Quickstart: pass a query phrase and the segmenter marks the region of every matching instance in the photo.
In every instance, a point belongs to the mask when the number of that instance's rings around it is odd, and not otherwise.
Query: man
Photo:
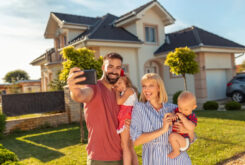
[[[77,85],[76,83],[81,81],[85,81],[85,77],[80,78],[76,78],[77,76],[85,74],[78,68],[72,68],[70,71],[67,82],[69,87],[72,99],[85,105],[84,107],[85,119],[87,125],[88,131],[88,143],[87,148],[88,158],[87,165],[104,165],[108,164],[113,165],[122,165],[122,152],[120,138],[119,134],[117,134],[116,129],[118,126],[118,121],[117,117],[119,110],[119,106],[117,105],[115,93],[113,89],[114,84],[116,83],[120,76],[123,59],[119,54],[115,53],[108,53],[104,58],[102,67],[103,75],[101,79],[97,81],[97,85]]]

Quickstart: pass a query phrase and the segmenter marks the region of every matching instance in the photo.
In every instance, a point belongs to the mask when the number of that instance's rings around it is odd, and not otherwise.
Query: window
[[[145,26],[145,41],[151,43],[156,43],[157,41],[157,34],[156,36],[157,33],[157,29],[156,31],[157,28],[153,26]]]
[[[128,75],[129,73],[129,71],[128,64],[124,64],[122,65],[122,69],[123,69],[125,74]]]
[[[64,46],[66,46],[67,42],[67,38],[65,34],[64,39]]]
[[[154,65],[153,67],[146,67],[145,69],[145,73],[157,73],[157,69]]]

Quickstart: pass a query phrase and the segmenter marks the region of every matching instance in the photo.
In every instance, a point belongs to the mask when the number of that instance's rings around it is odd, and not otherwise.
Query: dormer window
[[[146,25],[144,26],[145,34],[145,42],[149,43],[153,43],[153,44],[157,43],[158,39],[157,38],[157,26],[151,25]]]

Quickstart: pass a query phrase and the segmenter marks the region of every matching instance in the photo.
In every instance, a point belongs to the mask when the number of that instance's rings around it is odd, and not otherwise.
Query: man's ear
[[[196,103],[193,107],[193,109],[194,111],[197,107]]]

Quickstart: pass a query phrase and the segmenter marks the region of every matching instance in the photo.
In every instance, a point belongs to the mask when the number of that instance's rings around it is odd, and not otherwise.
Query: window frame
[[[150,24],[145,24],[144,22],[143,26],[144,34],[144,40],[146,44],[154,45],[158,45],[159,44],[158,31],[158,25]],[[155,29],[155,42],[151,42],[146,40],[146,27]]]

